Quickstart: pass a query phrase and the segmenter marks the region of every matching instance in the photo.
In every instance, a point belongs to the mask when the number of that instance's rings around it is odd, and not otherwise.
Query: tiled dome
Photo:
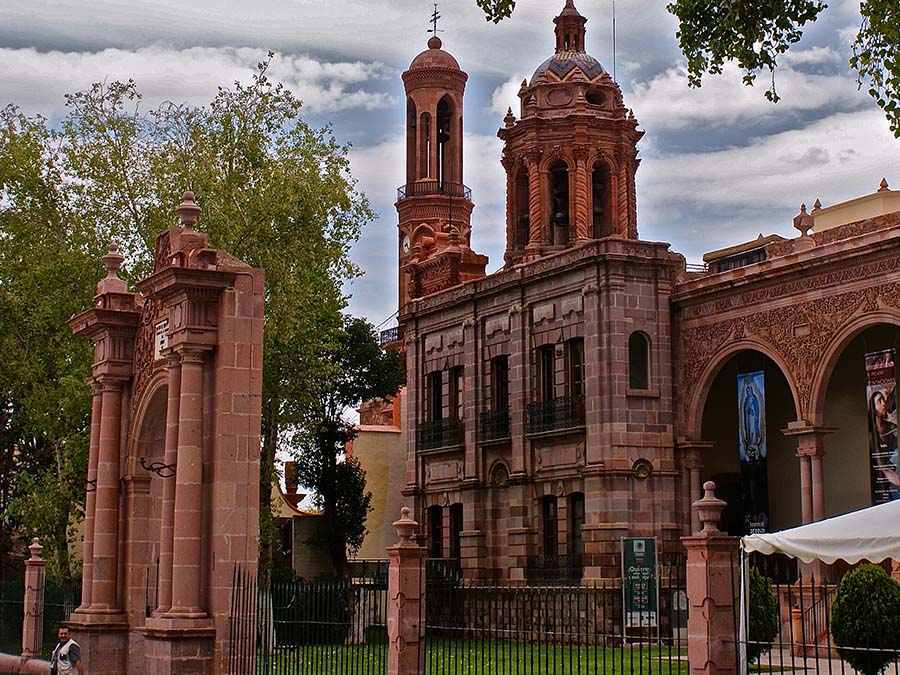
[[[597,60],[585,52],[573,51],[559,51],[539,66],[533,74],[530,84],[534,85],[543,82],[580,81],[595,82],[603,78],[608,73]]]
[[[413,59],[410,65],[410,70],[416,69],[435,68],[446,68],[460,70],[459,62],[449,53],[441,49],[442,41],[436,36],[429,39],[428,44],[429,49],[422,52]]]

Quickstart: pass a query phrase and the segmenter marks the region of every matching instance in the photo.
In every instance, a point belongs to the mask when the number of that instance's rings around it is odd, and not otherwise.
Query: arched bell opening
[[[900,326],[880,323],[866,328],[853,337],[836,356],[825,390],[823,426],[832,431],[823,436],[823,482],[825,517],[831,517],[900,497],[900,480],[897,463],[896,355],[900,344]]]
[[[591,175],[591,206],[593,233],[594,238],[602,238],[614,234],[612,218],[611,198],[612,194],[611,183],[611,173],[606,162],[598,161],[594,165]]]
[[[513,200],[513,249],[518,250],[524,249],[529,242],[530,230],[529,191],[529,181],[528,170],[524,165],[520,165],[516,171],[513,186],[514,193]]]
[[[566,246],[570,240],[570,201],[569,170],[567,164],[561,159],[549,165],[548,170],[550,201],[549,221],[551,230],[550,234],[551,244]]]
[[[425,178],[433,177],[431,173],[430,159],[432,152],[432,137],[431,130],[432,122],[431,115],[426,112],[420,115],[418,127],[418,178]]]
[[[747,534],[752,530],[775,531],[802,524],[800,470],[797,458],[797,441],[781,432],[799,418],[791,388],[782,370],[770,357],[757,350],[744,350],[731,355],[719,369],[708,391],[702,417],[702,439],[712,443],[712,447],[702,450],[701,481],[714,480],[717,495],[728,503],[719,527],[736,536]]]
[[[460,160],[461,148],[461,120],[457,119],[455,104],[450,96],[444,96],[439,102],[436,110],[437,172],[436,178],[444,189],[450,189],[450,185],[461,184]]]
[[[417,173],[417,138],[418,116],[415,103],[411,97],[407,102],[407,136],[406,140],[407,156],[407,160],[406,164],[407,168],[407,183],[412,183],[420,177]]]

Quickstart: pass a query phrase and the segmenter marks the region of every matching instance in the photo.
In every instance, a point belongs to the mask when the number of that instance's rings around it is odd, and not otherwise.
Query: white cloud
[[[197,105],[207,103],[215,96],[217,85],[228,85],[235,80],[248,81],[258,62],[266,56],[265,51],[249,48],[220,48],[198,47],[180,50],[159,45],[134,50],[108,49],[97,52],[39,52],[34,49],[0,49],[0,106],[13,101],[28,113],[40,112],[53,120],[64,115],[64,94],[88,88],[93,82],[134,79],[143,95],[144,107],[151,110],[164,100]],[[306,55],[276,55],[269,70],[271,79],[282,82],[299,96],[310,113],[325,113],[352,108],[375,109],[394,105],[395,101],[385,92],[372,89],[371,83],[394,76],[394,72],[379,62],[323,62]]]
[[[517,73],[509,78],[502,84],[494,89],[492,94],[490,110],[500,115],[505,115],[508,109],[512,109],[514,113],[518,116],[520,108],[520,100],[518,95],[524,75]]]

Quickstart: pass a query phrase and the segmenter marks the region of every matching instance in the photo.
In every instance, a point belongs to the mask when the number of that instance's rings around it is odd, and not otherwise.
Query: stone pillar
[[[410,516],[410,509],[403,507],[400,520],[393,523],[400,540],[398,544],[387,549],[389,560],[387,623],[388,639],[388,675],[418,675],[424,668],[425,624],[425,600],[423,564],[426,550],[412,542],[412,537],[416,534],[417,524]]]
[[[120,438],[123,382],[119,379],[103,377],[101,381],[102,395],[95,501],[92,575],[91,612],[113,614],[120,613],[118,587],[119,519]]]
[[[473,315],[464,319],[462,323],[464,347],[463,365],[464,371],[464,384],[462,393],[464,410],[463,414],[465,451],[464,468],[464,479],[469,480],[477,480],[481,471],[478,459],[478,443],[480,434],[479,423],[479,413],[482,409],[481,396],[484,390],[483,361],[479,358],[477,321]]]
[[[727,503],[715,497],[715,484],[711,481],[704,483],[705,496],[692,505],[703,528],[695,535],[681,538],[687,552],[687,591],[689,603],[688,634],[689,675],[737,675],[737,656],[734,621],[736,613],[734,591],[739,586],[735,576],[738,569],[737,556],[738,538],[728,536],[717,529],[717,524]]]
[[[174,518],[176,481],[173,476],[163,480],[162,491],[162,502],[159,557],[159,576],[157,606],[157,612],[167,612],[172,606],[172,577]],[[167,414],[164,463],[169,467],[176,467],[178,450],[181,376],[180,356],[176,353],[171,351],[168,357],[168,389]]]
[[[587,160],[588,148],[582,147],[575,149],[575,173],[574,206],[575,240],[579,242],[585,242],[593,236],[592,227],[593,227],[592,216],[589,200],[589,183],[590,177],[587,167]]]
[[[544,201],[542,192],[543,188],[542,177],[543,172],[539,171],[539,163],[540,151],[531,151],[526,156],[526,165],[528,172],[529,206],[529,238],[527,249],[539,253],[544,243],[543,234],[544,211],[543,206]]]
[[[797,456],[800,462],[800,479],[802,518],[804,524],[825,519],[824,475],[822,460],[824,456],[824,437],[836,430],[832,427],[814,426],[803,420],[791,423],[783,432],[786,436],[792,436],[797,438]]]
[[[39,543],[38,539],[34,538],[32,543],[29,547],[31,558],[25,561],[24,597],[22,637],[22,659],[39,658],[42,650],[44,601],[45,567],[45,562],[40,555],[43,547]]]
[[[201,618],[206,616],[201,604],[202,511],[203,491],[202,479],[203,463],[202,441],[203,409],[203,387],[205,348],[185,345],[180,349],[181,365],[181,397],[180,404],[173,532],[172,590],[171,607],[166,615],[188,618]]]
[[[92,381],[92,406],[86,493],[84,532],[82,582],[81,608],[87,608],[91,606],[95,507],[101,414],[102,389],[97,381]]]

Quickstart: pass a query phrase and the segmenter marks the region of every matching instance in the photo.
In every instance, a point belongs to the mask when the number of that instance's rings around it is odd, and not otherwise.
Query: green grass
[[[563,675],[688,675],[686,650],[649,647],[612,647],[472,640],[428,637],[424,660],[419,670],[427,675]],[[376,675],[386,672],[386,646],[382,644],[370,645],[318,645],[301,647],[289,652],[280,651],[266,662],[261,656],[256,671],[261,675],[312,673],[319,675]]]

